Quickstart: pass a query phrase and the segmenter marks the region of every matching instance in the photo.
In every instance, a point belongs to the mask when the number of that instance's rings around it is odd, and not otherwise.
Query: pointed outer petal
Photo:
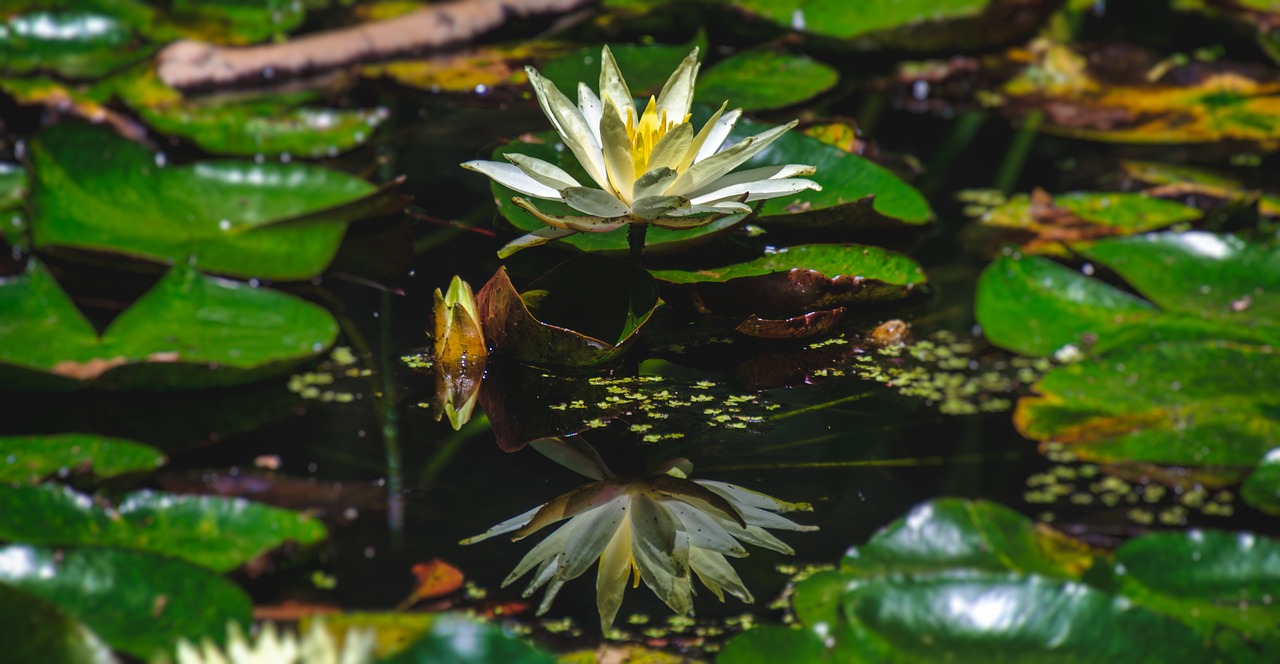
[[[688,153],[693,137],[693,126],[686,122],[676,126],[662,136],[654,147],[648,159],[646,167],[651,171],[660,168],[677,168]]]
[[[765,148],[786,132],[796,125],[798,121],[794,120],[788,124],[776,127],[751,137],[746,138],[729,148],[710,156],[691,165],[671,187],[671,193],[680,193],[694,191],[719,178],[743,163]]]
[[[754,599],[741,580],[739,576],[724,556],[713,551],[708,551],[697,548],[691,548],[690,555],[690,566],[704,585],[708,587],[723,603],[723,591],[725,590],[745,603],[753,603]]]
[[[681,210],[677,210],[672,213],[673,216],[667,216],[659,217],[648,222],[651,225],[663,228],[675,230],[684,230],[701,227],[717,221],[726,215],[720,214],[701,216],[683,216],[676,214]]]
[[[689,537],[690,545],[693,549],[704,549],[735,557],[745,557],[747,552],[721,523],[722,518],[718,519],[700,510],[697,506],[675,499],[663,500],[664,505],[676,515]]]
[[[632,528],[632,553],[644,583],[677,614],[688,614],[692,607],[689,578],[688,557],[689,549],[687,536],[679,531],[678,520],[665,506],[643,494],[637,494],[632,502],[631,524]]]
[[[794,555],[794,549],[790,546],[769,532],[758,526],[750,526],[744,529],[731,530],[736,538],[749,544],[788,555]],[[728,524],[735,528],[735,524]]]
[[[633,501],[631,494],[624,493],[600,507],[578,515],[574,520],[582,522],[564,543],[561,555],[560,569],[555,573],[558,579],[568,580],[580,576],[603,554],[604,550],[616,532],[630,516],[628,512]]]
[[[544,505],[525,526],[516,531],[513,540],[519,540],[546,526],[564,519],[576,516],[599,507],[614,499],[626,489],[623,485],[609,482],[594,482],[580,487],[557,497]]]
[[[515,239],[503,246],[497,253],[499,259],[504,259],[521,250],[545,244],[560,238],[575,234],[580,231],[563,228],[549,227],[538,230]]]
[[[604,158],[607,176],[612,188],[625,200],[631,200],[633,185],[636,178],[631,139],[628,136],[625,125],[618,115],[617,108],[612,100],[606,98],[604,102],[606,109],[600,124]]]
[[[816,174],[816,167],[810,165],[796,164],[786,164],[749,169],[731,173],[705,185],[699,189],[688,194],[693,199],[733,185],[768,180],[775,180]]]
[[[573,208],[592,216],[609,219],[625,216],[630,210],[629,206],[616,198],[611,194],[600,189],[585,187],[570,187],[561,191],[564,201]]]
[[[689,112],[694,94],[695,80],[700,67],[697,57],[700,52],[696,46],[684,59],[665,83],[657,99],[658,112],[666,111],[669,119],[673,121],[682,120]]]
[[[633,109],[633,98],[617,64],[609,48],[606,44],[602,50],[602,59],[599,86],[601,101],[607,111],[611,100],[614,105],[613,110],[617,117],[625,123],[626,115],[626,109]]]
[[[589,175],[602,187],[607,186],[604,159],[599,142],[595,138],[596,134],[588,126],[585,119],[576,106],[548,80],[531,67],[525,68],[540,105],[544,113],[551,121],[563,140]]]
[[[485,175],[505,186],[520,193],[542,199],[553,200],[563,200],[558,190],[535,180],[515,165],[507,163],[477,160],[463,163],[462,167]]]
[[[695,204],[711,204],[726,200],[742,200],[745,193],[745,202],[749,202],[797,193],[806,190],[821,190],[821,186],[817,183],[807,179],[797,178],[766,180],[732,185],[690,200]]]
[[[711,135],[722,121],[722,117],[727,106],[727,102],[723,102],[721,106],[708,120],[694,137],[691,142],[689,147],[677,168],[678,171],[682,172],[698,159],[704,145],[712,139]],[[732,124],[736,122],[737,116],[734,116],[729,122],[728,129],[732,129]],[[711,150],[712,154],[719,146],[718,144]],[[719,140],[722,144],[724,139],[723,135]],[[729,131],[725,130],[725,137]],[[737,112],[740,115],[740,108]]]
[[[540,159],[516,153],[509,153],[503,156],[532,179],[558,191],[565,188],[582,186],[579,182],[567,172],[555,165]]]
[[[460,544],[465,545],[474,544],[498,535],[514,531],[525,525],[542,509],[543,505],[540,505],[520,515],[497,524],[481,534],[461,540]]]
[[[653,196],[663,195],[666,189],[679,175],[674,169],[665,167],[651,170],[637,179],[634,185],[633,194],[636,201]]]
[[[598,611],[601,620],[602,632],[607,632],[615,619],[623,598],[632,567],[632,540],[629,519],[617,528],[602,554],[598,571],[596,594]]]
[[[543,579],[539,584],[538,579],[545,573],[547,567],[555,564],[558,559],[558,555],[575,524],[570,522],[558,529],[534,546],[521,560],[513,570],[504,580],[501,585],[505,587],[519,579],[535,566],[539,566],[539,570],[527,591],[526,597],[547,581]]]
[[[699,146],[692,163],[696,163],[710,157],[718,152],[742,114],[742,109],[738,108],[728,112],[717,118],[715,124],[710,126],[706,139]]]
[[[680,196],[653,196],[636,200],[632,207],[632,216],[644,220],[652,220],[676,210],[690,205],[688,199]]]
[[[695,214],[715,213],[715,217],[710,220],[714,220],[726,214],[749,213],[754,209],[750,206],[736,201],[723,201],[710,205],[690,205],[690,207],[671,211],[668,215],[674,217],[683,217]],[[702,221],[699,225],[709,223],[706,221]],[[674,227],[689,227],[687,226],[670,226]]]
[[[603,106],[598,96],[585,83],[580,82],[578,87],[579,103],[579,108],[589,128],[593,132],[598,144],[602,144],[599,131],[599,125],[603,110]]]
[[[723,497],[736,506],[741,505],[778,512],[810,512],[814,509],[809,503],[784,501],[771,496],[729,483],[710,480],[694,480],[692,481]]]
[[[736,505],[722,495],[706,487],[702,483],[674,477],[667,475],[661,475],[650,480],[650,485],[658,492],[666,497],[684,502],[700,501],[706,505],[704,512],[709,509],[718,512],[717,516],[734,522],[745,528],[748,524],[739,512]]]
[[[616,222],[605,218],[590,216],[560,216],[547,214],[538,209],[533,203],[524,198],[512,197],[512,203],[536,216],[540,220],[557,229],[563,229],[575,232],[608,232],[621,227],[626,222]],[[559,235],[548,238],[554,240]]]
[[[568,469],[595,480],[601,481],[615,477],[594,447],[589,444],[579,436],[557,436],[537,439],[528,444],[547,458]]]

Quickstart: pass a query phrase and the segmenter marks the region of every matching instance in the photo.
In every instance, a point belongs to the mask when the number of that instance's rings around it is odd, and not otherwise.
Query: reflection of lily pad
[[[0,21],[0,71],[8,75],[23,75],[38,72],[73,78],[96,78],[148,56],[152,48],[135,37],[129,25],[112,16],[86,11],[36,12],[12,16]]]
[[[343,173],[303,164],[209,161],[183,166],[164,166],[162,158],[104,129],[69,123],[40,134],[32,144],[34,167],[32,234],[36,248],[63,247],[111,252],[169,262],[182,261],[193,255],[202,269],[231,274],[281,279],[305,279],[322,271],[331,261],[344,236],[347,223],[357,218],[399,210],[405,201],[395,189],[378,190],[367,182]]]
[[[801,630],[766,625],[728,642],[719,661],[735,664],[774,661],[986,662],[997,652],[1003,662],[1148,661],[1268,661],[1276,656],[1275,609],[1267,603],[1280,581],[1280,545],[1246,533],[1160,533],[1129,540],[1116,554],[1114,564],[1104,555],[998,505],[946,499],[923,504],[861,546],[850,549],[838,570],[815,575],[797,585],[793,599]]]
[[[180,637],[207,636],[216,641],[223,640],[229,620],[247,626],[252,614],[252,601],[240,588],[208,571],[177,560],[141,552],[88,547],[52,548],[12,545],[0,550],[0,586],[10,586],[44,599],[86,625],[111,646],[145,660],[161,652],[168,653]]]
[[[105,664],[113,661],[109,648],[90,630],[61,611],[54,605],[39,597],[0,583],[0,643],[5,643],[5,657],[14,662],[56,662],[60,664]]]
[[[696,95],[704,104],[726,100],[733,106],[753,110],[773,109],[797,104],[812,98],[834,87],[839,77],[836,70],[825,64],[803,55],[796,55],[763,50],[749,50],[719,62],[700,74],[697,82]]]
[[[1048,355],[1068,345],[1096,353],[1127,345],[1182,339],[1216,339],[1268,343],[1280,342],[1280,253],[1265,245],[1230,236],[1197,232],[1180,234],[1171,233],[1107,239],[1080,251],[1086,258],[1111,268],[1147,299],[1143,299],[1046,259],[1016,255],[1003,256],[986,269],[979,281],[975,313],[987,337],[1000,346],[1025,354]]]
[[[782,319],[766,319],[753,314],[735,327],[735,331],[750,337],[765,339],[798,339],[824,335],[830,332],[846,313],[847,309],[842,306],[831,309],[814,311]]]
[[[239,384],[279,373],[332,345],[338,327],[326,310],[286,294],[207,277],[186,266],[175,267],[138,301],[114,320],[100,336],[39,262],[32,261],[24,274],[0,280],[0,310],[7,311],[6,325],[0,329],[0,368],[9,387],[68,389],[93,383],[110,387],[152,387],[185,388]]]
[[[1280,376],[1280,353],[1271,347],[1214,342],[1167,342],[1130,350],[1118,350],[1094,360],[1058,368],[1045,375],[1034,387],[1039,396],[1020,399],[1014,421],[1021,432],[1030,438],[1066,444],[1078,457],[1105,462],[1142,462],[1173,465],[1252,466],[1280,439],[1280,396],[1272,389],[1274,377]]]
[[[152,447],[121,439],[88,434],[65,434],[41,436],[0,436],[0,482],[34,482],[60,471],[78,472],[89,470],[95,477],[108,478],[129,473],[153,470],[165,461],[165,456]]]
[[[533,282],[522,292],[517,291],[502,267],[476,296],[485,338],[495,351],[526,363],[544,367],[587,368],[599,366],[617,359],[634,341],[636,332],[647,320],[658,303],[657,287],[651,276],[643,269],[633,264],[592,255],[584,255],[566,261]]]
[[[240,499],[217,496],[189,496],[143,491],[125,495],[112,507],[103,506],[90,497],[62,485],[46,484],[35,486],[0,486],[0,503],[7,506],[0,518],[0,539],[46,545],[94,545],[153,552],[219,571],[229,571],[289,540],[311,545],[327,536],[323,524],[307,515]]]
[[[190,139],[203,149],[212,153],[238,156],[277,155],[285,154],[315,158],[335,155],[364,143],[388,116],[386,109],[378,108],[351,110],[302,106],[318,96],[313,90],[242,99],[202,101],[186,99],[181,93],[165,85],[149,65],[112,79],[112,89],[156,131]]]
[[[845,306],[861,302],[901,299],[927,282],[922,267],[907,256],[877,247],[858,245],[815,244],[786,248],[744,263],[693,271],[671,270],[654,271],[654,277],[671,284],[670,291],[675,298],[694,300],[697,306],[716,313],[794,313]]]
[[[1136,193],[1113,193],[1075,192],[1053,196],[1038,188],[1030,194],[1017,194],[1006,202],[984,213],[978,220],[981,225],[1018,242],[1022,249],[1034,253],[1065,254],[1064,245],[1118,235],[1127,235],[1160,229],[1177,223],[1194,221],[1202,217],[1202,211],[1178,202]]]

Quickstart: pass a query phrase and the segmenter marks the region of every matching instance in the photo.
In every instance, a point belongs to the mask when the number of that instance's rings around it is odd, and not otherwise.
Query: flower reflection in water
[[[523,595],[527,597],[547,586],[537,614],[546,612],[564,583],[583,574],[597,558],[600,562],[597,579],[597,602],[603,630],[608,630],[616,616],[629,578],[637,588],[641,580],[677,614],[692,614],[693,574],[722,601],[726,592],[749,604],[754,599],[725,557],[746,557],[745,543],[788,554],[794,550],[765,529],[808,531],[817,527],[798,525],[779,513],[812,510],[808,504],[787,502],[728,483],[687,479],[691,464],[680,459],[641,477],[616,477],[592,447],[577,437],[543,439],[530,444],[540,452],[567,467],[595,480],[462,542],[466,545],[511,532],[516,541],[564,519],[569,521],[536,545],[503,582],[504,587],[533,571],[533,578]]]

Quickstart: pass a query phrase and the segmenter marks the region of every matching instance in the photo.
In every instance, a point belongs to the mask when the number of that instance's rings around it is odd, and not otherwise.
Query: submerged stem
[[[628,225],[628,241],[630,252],[630,259],[637,264],[641,263],[648,225],[643,223],[634,223]]]

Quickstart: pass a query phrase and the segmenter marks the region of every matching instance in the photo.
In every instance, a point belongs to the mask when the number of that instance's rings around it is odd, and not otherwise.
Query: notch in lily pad
[[[657,284],[647,271],[631,263],[589,254],[575,257],[560,264],[521,290],[517,290],[504,267],[499,269],[476,297],[485,337],[495,352],[524,363],[551,369],[585,370],[603,366],[617,359],[635,342],[636,336],[658,305]]]
[[[922,267],[908,256],[878,247],[852,244],[812,244],[784,248],[747,262],[700,270],[659,270],[652,274],[661,281],[667,301],[686,304],[703,312],[730,315],[794,315],[871,302],[903,299],[928,282]]]

